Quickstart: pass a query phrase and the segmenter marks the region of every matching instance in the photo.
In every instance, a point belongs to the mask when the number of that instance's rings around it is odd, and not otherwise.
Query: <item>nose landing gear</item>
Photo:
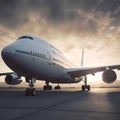
[[[28,87],[25,91],[25,96],[35,96],[36,94],[36,89],[34,88],[34,84],[36,80],[37,79],[32,78],[31,80],[26,78],[26,82],[30,83],[29,84],[29,89]]]

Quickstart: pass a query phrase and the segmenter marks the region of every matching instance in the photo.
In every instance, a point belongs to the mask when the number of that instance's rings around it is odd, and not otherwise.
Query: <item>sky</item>
[[[67,58],[79,66],[80,66],[82,48],[86,49],[85,50],[84,61],[84,66],[96,66],[116,64],[120,64],[120,0],[0,0],[0,52],[3,47],[13,42],[20,36],[24,34],[31,34],[36,35],[46,40],[53,45],[67,56]],[[0,72],[7,71],[8,69],[3,62],[0,57]]]

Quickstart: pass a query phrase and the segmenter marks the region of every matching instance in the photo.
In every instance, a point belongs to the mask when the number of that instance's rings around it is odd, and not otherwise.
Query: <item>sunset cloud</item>
[[[6,45],[16,40],[20,36],[24,34],[34,34],[42,38],[47,40],[54,45],[69,57],[73,61],[75,61],[78,65],[80,62],[81,48],[85,48],[86,59],[85,64],[93,66],[93,65],[110,64],[118,64],[120,60],[120,41],[119,43],[120,37],[120,0],[20,0],[18,1],[14,0],[8,1],[10,0],[0,0],[0,41],[1,39],[0,48],[1,49]],[[92,58],[95,60],[91,64]],[[73,56],[75,55],[79,56],[76,58]],[[90,55],[92,56],[90,61]]]

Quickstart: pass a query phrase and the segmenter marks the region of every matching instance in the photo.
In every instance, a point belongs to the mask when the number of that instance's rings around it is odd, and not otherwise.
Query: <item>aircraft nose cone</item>
[[[4,48],[3,49],[1,53],[2,59],[3,59],[5,63],[9,63],[11,60],[12,62],[12,60],[14,57],[15,50],[13,46],[8,46]]]

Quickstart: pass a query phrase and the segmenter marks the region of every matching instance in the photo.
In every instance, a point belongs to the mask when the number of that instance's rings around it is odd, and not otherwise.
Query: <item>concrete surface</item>
[[[46,91],[38,90],[37,92],[37,96],[32,97],[32,96],[25,97],[24,94],[24,90],[22,89],[0,89],[0,120],[120,120],[120,88],[92,88],[90,92],[83,92],[78,88],[69,88],[67,89],[63,89],[59,91]]]

